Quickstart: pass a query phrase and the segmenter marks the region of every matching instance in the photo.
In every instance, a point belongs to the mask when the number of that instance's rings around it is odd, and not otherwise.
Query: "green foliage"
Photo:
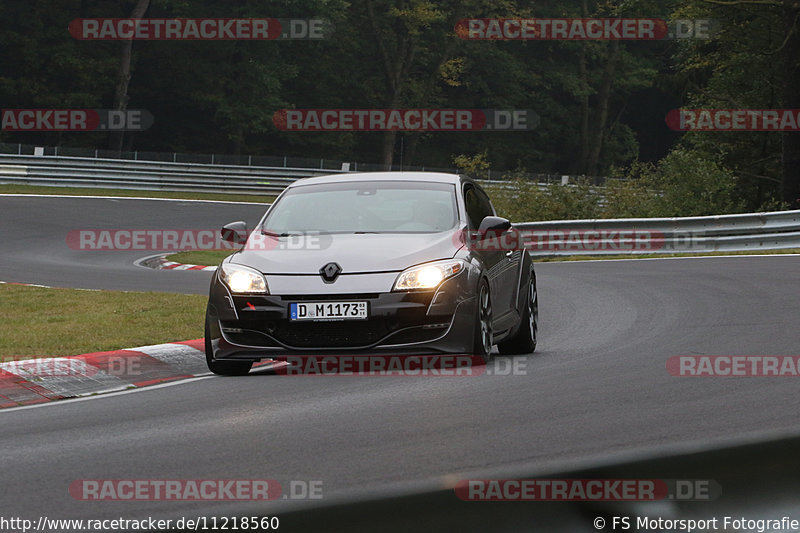
[[[509,182],[487,184],[485,188],[491,197],[499,216],[504,217],[516,222],[547,220],[584,219],[597,218],[600,212],[598,202],[599,198],[588,181],[580,181],[571,185],[550,184],[542,188],[534,181],[523,178],[516,178]]]
[[[156,122],[148,131],[126,134],[125,149],[297,156],[377,163],[390,157],[406,166],[447,167],[453,162],[469,176],[487,177],[489,153],[493,169],[523,167],[533,172],[610,177],[603,204],[586,184],[524,192],[537,200],[535,217],[628,216],[722,212],[779,205],[781,180],[800,176],[787,135],[772,132],[678,133],[668,130],[663,117],[672,108],[799,108],[800,4],[791,0],[728,2],[700,0],[589,0],[578,2],[503,0],[246,0],[225,3],[212,0],[152,0],[145,17],[324,18],[332,23],[333,32],[327,39],[302,41],[134,41],[128,108],[152,111]],[[80,2],[0,2],[0,100],[5,108],[111,108],[121,51],[121,42],[79,41],[65,30],[73,18],[128,17],[135,1],[96,0]],[[308,133],[279,131],[271,121],[275,111],[284,108],[405,108],[533,109],[541,118],[538,128],[529,132],[400,133],[395,136],[369,132]],[[712,38],[656,41],[472,41],[460,39],[453,30],[456,20],[475,17],[656,17],[670,20],[702,18],[717,19],[719,31]],[[43,145],[107,147],[106,133],[0,132],[0,141]]]
[[[676,73],[673,77],[685,88],[684,107],[720,109],[769,109],[796,108],[800,102],[799,76],[800,38],[797,31],[800,18],[800,4],[784,0],[766,1],[717,2],[700,0],[684,0],[673,9],[672,17],[687,19],[703,18],[716,20],[717,29],[712,40],[693,39],[679,42],[672,59]],[[799,180],[800,172],[796,165],[782,163],[781,156],[786,148],[787,135],[771,132],[693,132],[683,136],[679,144],[703,153],[705,157],[718,161],[732,171],[736,197],[741,201],[744,209],[751,210],[778,202],[781,179]],[[787,153],[789,161],[800,156]]]
[[[467,176],[473,179],[488,179],[488,174],[491,164],[487,159],[488,155],[488,149],[473,156],[462,154],[454,157],[453,162],[456,166],[460,174]]]
[[[735,199],[732,173],[700,152],[679,149],[672,152],[656,164],[636,162],[624,169],[616,169],[603,188],[594,187],[586,180],[573,182],[566,185],[552,184],[541,187],[528,179],[516,178],[510,182],[489,184],[487,188],[498,211],[503,216],[517,222],[529,221],[607,218],[699,216],[740,212],[743,206]],[[763,207],[778,208],[780,204],[770,204]]]
[[[734,179],[732,173],[717,162],[701,152],[679,149],[672,152],[658,164],[650,175],[646,178],[648,185],[662,193],[652,199],[658,216],[699,216],[737,212],[741,208],[733,199]]]
[[[638,176],[625,179],[612,178],[607,180],[604,192],[605,202],[602,218],[621,218],[654,217],[659,215],[654,204],[657,193],[648,187],[648,180],[641,177],[644,172],[652,172],[653,164],[634,162],[631,166],[630,171]]]

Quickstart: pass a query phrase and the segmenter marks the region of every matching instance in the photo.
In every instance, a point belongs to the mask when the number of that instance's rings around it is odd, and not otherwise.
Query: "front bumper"
[[[416,355],[437,353],[462,354],[471,351],[475,319],[476,299],[471,290],[470,278],[466,272],[445,282],[434,291],[333,294],[253,295],[231,295],[225,286],[217,280],[213,281],[208,311],[209,333],[214,359],[249,360],[294,355],[369,354],[393,354]],[[303,301],[325,302],[348,301],[367,301],[369,318],[360,320],[314,321],[289,321],[290,303]]]

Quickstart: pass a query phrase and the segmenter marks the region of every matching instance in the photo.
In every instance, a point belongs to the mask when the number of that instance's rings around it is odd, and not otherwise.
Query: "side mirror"
[[[487,216],[482,220],[478,229],[478,232],[482,237],[490,235],[497,236],[510,230],[512,226],[509,220],[500,217],[492,216]]]
[[[223,240],[237,244],[243,245],[247,240],[248,233],[246,221],[236,221],[225,225],[221,230],[221,236]]]

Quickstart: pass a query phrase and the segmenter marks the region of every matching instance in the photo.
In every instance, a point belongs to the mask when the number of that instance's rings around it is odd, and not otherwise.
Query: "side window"
[[[481,220],[487,216],[494,216],[495,212],[488,196],[483,190],[476,188],[476,192],[478,197],[482,214],[481,215]]]
[[[482,191],[471,185],[467,185],[464,193],[465,204],[470,230],[477,230],[482,220],[487,216],[492,216],[494,213],[488,196]]]

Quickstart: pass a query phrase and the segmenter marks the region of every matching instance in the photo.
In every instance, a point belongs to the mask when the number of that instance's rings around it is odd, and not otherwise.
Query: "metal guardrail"
[[[274,194],[280,192],[289,184],[299,178],[344,172],[340,170],[277,167],[233,166],[181,163],[46,156],[24,156],[0,154],[0,183],[91,188],[121,188],[139,190],[181,191],[196,192],[229,193],[252,195]]]
[[[609,219],[533,222],[515,224],[514,228],[518,230],[534,256],[601,255],[724,252],[800,248],[800,210],[789,211],[694,217]]]
[[[531,254],[536,257],[578,255],[658,254],[663,253],[766,250],[790,248],[800,248],[800,211],[724,215],[700,217],[576,220],[517,223],[513,225],[522,235]],[[15,183],[70,187],[226,193],[250,195],[276,194],[298,178],[348,172],[341,170],[281,167],[217,165],[57,156],[40,156],[0,154],[0,183]]]
[[[381,165],[348,163],[321,159],[317,165],[311,165],[312,159],[305,158],[249,157],[220,157],[220,161],[212,162],[191,160],[191,154],[182,154],[187,160],[179,161],[176,154],[153,153],[153,159],[103,158],[96,149],[95,156],[52,154],[52,150],[43,150],[40,154],[22,153],[0,153],[0,183],[18,183],[31,185],[149,190],[230,193],[258,195],[278,193],[294,180],[305,177],[354,171],[381,171]],[[526,178],[537,183],[542,187],[552,183],[566,184],[578,177],[547,174],[526,174]],[[408,171],[457,172],[453,169],[404,168]],[[480,180],[485,183],[502,184],[502,179]],[[154,156],[176,156],[160,160]],[[267,161],[269,165],[252,164],[260,161]]]
[[[142,161],[147,162],[166,162],[209,165],[220,165],[230,167],[258,167],[307,169],[317,171],[337,171],[347,168],[354,172],[366,172],[387,170],[383,164],[292,156],[279,156],[228,154],[207,154],[173,152],[125,151],[81,147],[57,146],[39,146],[27,144],[0,142],[0,155],[48,157],[61,157],[114,160],[130,162]],[[515,171],[487,169],[486,174],[487,180],[493,182],[502,181],[512,174],[541,183],[565,183],[580,179],[588,179],[596,185],[604,183],[607,178],[603,176],[585,176],[544,173],[528,173],[520,174]],[[392,170],[441,172],[454,173],[459,171],[453,167],[445,168],[400,164],[392,164]]]
[[[214,164],[146,161],[58,156],[40,156],[0,154],[0,183],[14,183],[49,186],[105,188],[121,188],[139,190],[184,191],[192,192],[233,193],[251,195],[276,194],[297,179],[320,175],[345,173],[349,170],[301,167],[220,165]],[[541,189],[547,184],[539,183]],[[498,184],[504,182],[484,182]]]
[[[280,167],[332,170],[340,169],[346,164],[365,172],[380,166],[376,164],[351,162],[321,158],[313,158],[283,155],[279,156],[235,154],[194,153],[143,151],[129,151],[67,146],[40,146],[28,144],[0,142],[0,154],[24,156],[64,157],[98,159],[133,161],[166,162],[232,166]]]

